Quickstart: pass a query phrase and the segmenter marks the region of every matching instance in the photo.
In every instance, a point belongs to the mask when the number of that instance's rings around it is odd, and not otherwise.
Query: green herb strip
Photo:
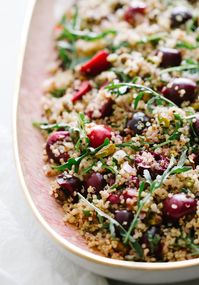
[[[177,240],[178,242],[175,244],[176,246],[185,247],[189,248],[192,253],[190,254],[194,256],[195,256],[199,255],[199,245],[194,244],[193,238],[189,236],[191,235],[189,233],[188,236],[184,237],[183,238],[183,234],[181,232],[181,237]],[[184,245],[185,246],[179,245],[179,241],[182,241],[183,241]]]
[[[49,131],[50,132],[54,130],[62,129],[63,128],[67,130],[70,130],[71,128],[72,127],[67,124],[63,123],[50,124],[43,122],[33,122],[33,126],[41,130]]]
[[[138,207],[140,207],[141,195],[144,190],[145,186],[145,182],[143,181],[142,181],[139,187],[138,192]]]
[[[159,34],[151,35],[147,37],[142,38],[141,40],[136,43],[138,44],[142,44],[151,43],[156,44],[161,40],[165,38],[166,34],[167,33],[157,33]]]
[[[123,47],[129,48],[130,46],[128,42],[124,41],[125,42],[122,42],[119,44],[115,46],[111,46],[113,45],[109,46],[109,49],[113,52],[115,52],[119,49]]]
[[[79,157],[75,158],[70,158],[65,164],[58,166],[51,166],[52,168],[57,170],[59,171],[63,171],[67,169],[71,170],[74,165],[76,174],[78,171],[80,162],[86,157],[93,156],[102,148],[110,143],[109,139],[105,139],[104,143],[96,149],[89,147],[87,149],[83,150],[81,155]]]
[[[90,141],[87,135],[85,128],[86,124],[90,122],[88,121],[83,113],[80,113],[79,116],[78,131],[79,129],[79,138],[75,145],[75,149],[77,150],[81,150],[80,149],[82,145],[82,143],[85,143],[86,144],[85,147],[88,147],[90,142]]]
[[[177,131],[175,132],[168,138],[169,139],[159,144],[154,146],[153,148],[152,146],[152,150],[154,150],[170,143],[175,140],[178,140],[180,137],[181,133]]]
[[[136,97],[134,101],[134,109],[136,110],[138,106],[140,99],[141,101],[144,95],[144,92],[140,92]]]
[[[58,58],[61,60],[63,68],[68,68],[73,69],[76,65],[81,64],[89,60],[91,58],[89,57],[78,57],[76,53],[75,43],[68,43],[64,41],[58,41],[57,44],[58,54]]]
[[[135,142],[126,142],[122,143],[116,144],[116,148],[117,147],[121,148],[128,147],[134,150],[138,150],[141,148],[137,146],[133,143]]]
[[[152,105],[156,102],[158,102],[159,105],[161,102],[165,102],[171,106],[179,107],[177,105],[165,97],[161,95],[152,89],[143,85],[141,85],[134,83],[130,83],[126,82],[128,83],[112,83],[105,87],[108,91],[116,93],[117,96],[121,96],[125,94],[121,93],[120,94],[120,89],[126,87],[127,87],[130,89],[136,89],[141,90],[135,99],[137,98],[136,103],[136,108],[140,99],[141,100],[143,96],[143,92],[147,93],[153,96],[148,102],[147,105],[149,112],[151,112],[153,108],[152,109]]]
[[[190,241],[191,242],[187,242],[186,245],[191,249],[192,253],[193,256],[198,255],[199,255],[199,245],[196,245]]]
[[[75,29],[77,28],[79,19],[78,15],[79,15],[78,7],[75,3],[74,6],[74,11],[72,19],[72,28]]]
[[[50,92],[51,95],[56,98],[60,98],[63,97],[66,91],[66,89],[64,88],[60,88],[62,89],[56,89]]]
[[[176,66],[168,68],[165,69],[160,71],[160,74],[173,72],[178,71],[176,72],[187,71],[199,71],[199,64],[184,64],[186,65]]]
[[[83,31],[75,30],[71,28],[68,26],[64,26],[64,28],[61,34],[58,38],[58,40],[61,40],[66,39],[73,42],[79,39],[85,40],[88,41],[93,41],[97,40],[102,39],[108,35],[116,35],[116,31],[114,30],[106,30],[100,33],[96,33],[87,31]]]
[[[199,44],[195,44],[195,45],[188,42],[181,41],[183,42],[179,42],[176,44],[176,48],[184,48],[189,50],[193,50],[199,48]]]

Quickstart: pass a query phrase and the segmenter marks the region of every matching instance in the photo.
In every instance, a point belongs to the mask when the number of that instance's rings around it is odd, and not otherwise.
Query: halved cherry
[[[193,16],[191,12],[187,7],[182,6],[178,6],[174,8],[171,13],[171,26],[172,28],[176,28],[185,23],[189,20],[192,19]]]
[[[66,162],[67,161],[69,157],[68,153],[64,151],[64,152],[60,149],[62,145],[63,147],[64,145],[64,143],[67,142],[71,141],[70,139],[70,135],[68,131],[56,131],[49,135],[46,145],[46,152],[48,156],[49,159],[53,159],[55,163],[60,163],[60,159],[62,159]]]
[[[111,139],[111,130],[108,126],[102,125],[97,125],[93,127],[92,127],[88,135],[88,137],[90,140],[90,145],[94,148],[96,148],[103,144],[106,138]]]
[[[82,182],[76,177],[72,175],[66,174],[62,174],[57,177],[57,182],[61,189],[65,191],[66,191],[66,193],[72,196],[74,193],[75,192],[80,192],[82,188]]]
[[[99,115],[97,116],[95,116],[93,111],[88,111],[87,114],[90,119],[102,118],[109,117],[113,112],[113,107],[114,101],[110,98],[109,98],[100,106],[99,107]]]
[[[163,208],[165,215],[174,220],[178,219],[186,215],[190,214],[194,214],[196,211],[197,206],[197,202],[195,198],[190,197],[184,193],[177,193],[179,194],[175,194],[165,200],[163,204]]]
[[[144,15],[146,12],[147,5],[143,2],[139,1],[140,2],[132,2],[132,4],[127,9],[124,14],[124,17],[125,21],[133,25],[134,23],[135,25],[136,17],[140,15]]]
[[[85,189],[88,189],[90,186],[94,188],[95,192],[95,193],[99,193],[99,191],[103,190],[104,186],[105,188],[106,183],[105,179],[104,179],[102,174],[97,172],[94,172],[92,173],[84,179],[84,185]]]
[[[111,204],[119,204],[120,202],[120,196],[117,194],[110,194],[107,199],[110,203]]]
[[[194,102],[197,97],[197,87],[196,83],[192,80],[187,78],[175,78],[174,80],[169,83],[168,84],[167,86],[163,87],[162,92],[163,95],[167,98],[173,102],[178,105],[180,105],[185,101]]]

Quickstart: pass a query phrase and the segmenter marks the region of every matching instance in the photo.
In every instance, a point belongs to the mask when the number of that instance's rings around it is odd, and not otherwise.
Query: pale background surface
[[[24,199],[17,177],[13,158],[11,136],[11,125],[13,98],[15,79],[17,68],[17,58],[20,47],[20,36],[28,0],[0,0],[0,32],[1,36],[0,53],[0,96],[1,100],[0,107],[0,201],[0,285],[34,285],[32,284],[42,285],[46,284],[51,285],[107,285],[106,280],[89,273],[79,268],[66,259],[63,253],[57,250],[55,246],[51,243],[43,233],[35,220]],[[199,285],[199,280],[186,283],[181,283],[181,285]],[[124,285],[120,282],[110,281],[110,285]]]

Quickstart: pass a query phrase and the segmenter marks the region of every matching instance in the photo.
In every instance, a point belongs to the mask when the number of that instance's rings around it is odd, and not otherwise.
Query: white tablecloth
[[[26,6],[27,8],[27,0],[0,0],[0,32],[1,36],[0,53],[0,96],[1,100],[0,107],[0,284],[3,285],[36,285],[86,285],[106,285],[107,281],[84,270],[79,268],[66,259],[63,253],[58,251],[54,246],[41,231],[23,195],[17,176],[14,161],[12,147],[12,113],[13,97],[17,64],[17,57],[20,45],[20,37]]]
[[[66,259],[63,253],[58,251],[42,232],[26,202],[20,187],[18,180],[14,163],[12,148],[12,133],[11,129],[12,107],[13,95],[18,53],[20,42],[20,34],[26,7],[27,7],[27,0],[0,0],[0,32],[1,36],[0,53],[0,96],[1,100],[0,107],[0,285],[11,285],[15,284],[22,285],[42,285],[46,284],[51,285],[106,285],[107,281],[84,270],[79,268]],[[189,283],[193,285],[199,284],[199,280],[195,283]],[[116,284],[115,282],[110,284]]]

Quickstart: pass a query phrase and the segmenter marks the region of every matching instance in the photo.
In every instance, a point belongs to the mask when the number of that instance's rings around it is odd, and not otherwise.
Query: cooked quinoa
[[[146,0],[142,2],[123,0],[80,0],[78,4],[65,13],[53,31],[56,56],[56,60],[48,66],[49,79],[44,82],[42,104],[42,121],[33,124],[41,130],[45,140],[43,155],[45,163],[44,169],[47,176],[53,177],[50,194],[63,206],[65,223],[74,224],[91,249],[107,257],[117,259],[148,262],[185,260],[199,257],[199,96],[199,1]]]

